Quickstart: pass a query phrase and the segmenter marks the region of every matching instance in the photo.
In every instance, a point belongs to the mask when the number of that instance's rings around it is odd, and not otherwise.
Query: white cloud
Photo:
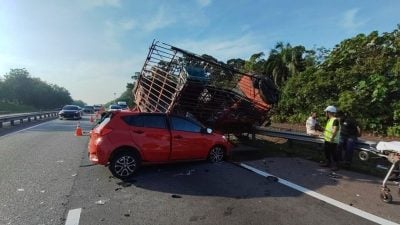
[[[256,52],[259,52],[262,47],[256,39],[254,35],[248,34],[247,35],[234,39],[227,38],[223,39],[217,38],[209,39],[198,41],[189,40],[179,41],[179,47],[198,54],[207,54],[217,58],[219,60],[225,61],[232,58],[240,58],[247,59],[248,57]]]
[[[174,14],[170,13],[168,14],[166,13],[164,8],[162,7],[160,7],[155,14],[150,17],[148,21],[144,23],[143,28],[146,32],[150,32],[167,27],[171,25],[176,21],[174,17]]]
[[[119,8],[121,7],[121,1],[119,0],[83,0],[78,0],[78,3],[85,9],[89,9],[99,7],[107,7],[109,6]]]
[[[351,9],[345,12],[341,21],[341,26],[349,30],[355,30],[365,24],[365,21],[362,21],[358,20],[357,22],[357,18],[356,18],[359,11],[359,9],[355,8],[356,9]]]
[[[197,0],[197,2],[201,7],[205,7],[211,4],[211,0]]]
[[[121,27],[124,30],[128,30],[126,31],[134,29],[137,25],[136,21],[132,19],[128,20],[122,21],[119,23]]]

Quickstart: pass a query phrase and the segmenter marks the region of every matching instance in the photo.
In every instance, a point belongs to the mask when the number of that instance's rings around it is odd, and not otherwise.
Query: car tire
[[[218,163],[223,161],[225,157],[225,151],[223,147],[219,146],[215,146],[209,151],[208,160],[212,163]]]
[[[140,165],[140,158],[135,152],[129,151],[122,151],[114,155],[110,161],[109,169],[113,175],[114,176],[122,180],[131,178],[133,176]]]

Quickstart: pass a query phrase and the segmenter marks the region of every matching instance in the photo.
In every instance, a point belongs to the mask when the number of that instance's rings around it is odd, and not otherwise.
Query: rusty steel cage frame
[[[133,93],[137,109],[143,112],[158,112],[173,113],[193,116],[199,121],[211,127],[216,127],[218,118],[227,110],[231,112],[236,111],[236,118],[230,118],[230,122],[247,120],[246,124],[259,124],[267,119],[267,113],[270,109],[271,105],[255,101],[248,96],[244,95],[238,86],[238,82],[242,77],[247,76],[252,80],[255,76],[243,73],[225,65],[176,47],[154,40],[149,49],[144,65],[136,82]],[[257,91],[252,84],[245,84],[245,88],[247,88],[249,93],[257,94]],[[197,72],[198,76],[191,76]],[[239,128],[244,123],[239,123]],[[218,76],[214,75],[218,72]]]

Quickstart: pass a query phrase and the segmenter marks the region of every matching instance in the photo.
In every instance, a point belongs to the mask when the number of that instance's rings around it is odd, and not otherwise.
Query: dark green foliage
[[[38,78],[34,78],[30,76],[29,72],[25,69],[11,69],[10,72],[5,75],[3,80],[0,81],[0,101],[5,102],[21,105],[31,106],[38,109],[52,109],[61,107],[66,104],[70,104],[72,101],[70,94],[65,88],[55,85],[46,83]]]
[[[302,67],[298,66],[299,71],[288,73],[288,67],[279,66],[280,74],[283,80],[274,80],[281,86],[281,100],[278,105],[274,119],[279,121],[304,122],[311,111],[322,112],[325,107],[332,104],[337,106],[342,110],[347,111],[359,121],[364,129],[381,134],[400,136],[400,33],[399,27],[392,32],[379,35],[376,30],[368,35],[360,34],[352,38],[344,40],[338,45],[327,55],[322,58],[326,59],[320,62],[316,54],[311,51],[308,57],[298,58],[295,65],[304,65],[306,70],[301,71]],[[278,65],[283,62],[282,58],[278,57],[273,49],[267,61],[279,62],[272,65]],[[308,52],[304,50],[299,48],[299,51]]]

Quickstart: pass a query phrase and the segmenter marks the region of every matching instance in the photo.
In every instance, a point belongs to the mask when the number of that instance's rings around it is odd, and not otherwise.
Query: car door
[[[176,160],[197,159],[206,158],[211,147],[212,142],[206,138],[206,135],[210,135],[208,134],[202,133],[202,126],[195,122],[187,118],[178,116],[170,116],[171,134],[172,138],[171,145],[171,160]]]
[[[140,114],[129,116],[123,119],[130,125],[130,130],[132,139],[135,144],[141,152],[144,161],[155,162],[163,162],[168,160],[169,158],[171,147],[170,142],[171,138],[170,133],[167,126],[167,119],[165,114]]]

